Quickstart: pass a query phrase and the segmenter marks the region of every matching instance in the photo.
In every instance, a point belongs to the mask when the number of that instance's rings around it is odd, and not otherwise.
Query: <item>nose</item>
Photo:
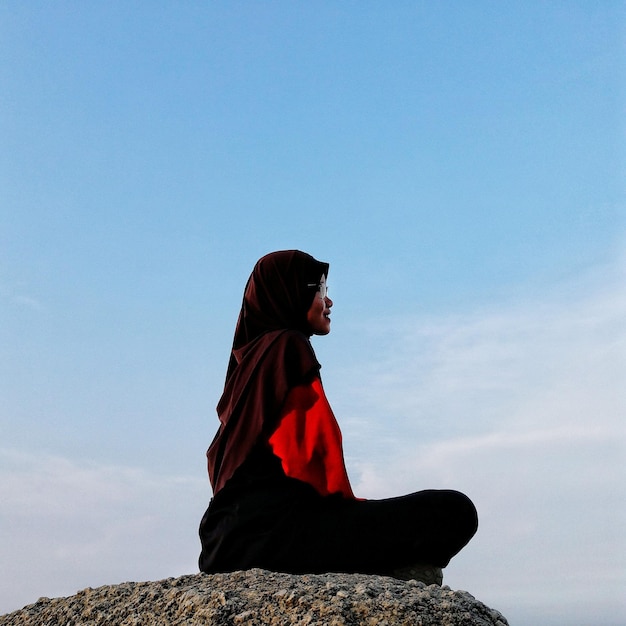
[[[330,308],[333,306],[333,301],[327,296],[326,295],[324,299],[327,307]]]

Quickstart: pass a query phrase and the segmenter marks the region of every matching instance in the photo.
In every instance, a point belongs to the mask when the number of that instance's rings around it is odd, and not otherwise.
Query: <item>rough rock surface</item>
[[[508,622],[500,613],[487,607],[467,592],[425,585],[414,581],[405,582],[386,577],[349,574],[332,574],[295,576],[256,569],[231,574],[191,575],[154,582],[127,583],[84,590],[71,597],[51,599],[43,598],[21,610],[0,617],[0,626],[71,626],[88,625],[127,626],[266,625],[312,625],[345,626],[351,625],[488,626],[507,626]]]

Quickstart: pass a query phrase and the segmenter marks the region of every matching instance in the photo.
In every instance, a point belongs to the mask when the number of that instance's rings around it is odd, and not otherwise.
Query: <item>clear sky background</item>
[[[329,284],[334,303],[332,335],[314,340],[328,397],[343,428],[348,471],[358,496],[385,497],[428,488],[460,488],[476,502],[482,523],[476,538],[447,568],[444,580],[503,612],[515,625],[625,624],[626,546],[626,210],[624,192],[625,2],[369,2],[334,2],[0,2],[0,613],[18,609],[42,596],[70,595],[87,586],[163,578],[197,571],[197,526],[210,497],[204,455],[217,427],[216,411],[245,280],[257,258],[273,249],[300,248],[331,264]]]

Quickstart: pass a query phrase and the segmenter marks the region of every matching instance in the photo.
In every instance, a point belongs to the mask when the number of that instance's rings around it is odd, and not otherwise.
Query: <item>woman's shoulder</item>
[[[272,352],[278,352],[296,346],[308,347],[312,349],[306,336],[302,333],[296,330],[289,330],[281,329],[279,330],[265,332],[247,344],[233,351],[238,363],[248,360],[255,360],[259,358],[259,355],[266,355]]]
[[[255,373],[267,377],[286,376],[289,380],[293,379],[309,378],[312,372],[319,372],[320,367],[308,337],[300,331],[287,329],[267,332],[240,350],[236,351],[238,366],[233,378],[248,377]]]

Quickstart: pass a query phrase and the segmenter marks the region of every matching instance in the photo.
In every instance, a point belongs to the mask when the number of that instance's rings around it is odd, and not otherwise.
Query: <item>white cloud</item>
[[[0,560],[3,564],[0,598],[0,614],[20,608],[42,596],[70,595],[83,588],[132,580],[152,580],[197,571],[196,561],[199,551],[197,529],[209,491],[207,483],[201,477],[195,478],[150,475],[141,469],[80,463],[61,458],[18,453],[10,450],[0,450],[0,517],[5,539],[0,546]]]
[[[16,286],[15,288],[6,283],[0,282],[0,299],[10,304],[20,308],[24,307],[35,310],[42,310],[42,303],[37,299],[29,295],[25,295],[21,289]]]
[[[592,281],[582,281],[533,302],[499,307],[443,320],[404,318],[359,327],[364,345],[378,341],[358,363],[343,362],[340,385],[326,384],[343,428],[349,467],[358,496],[386,497],[426,488],[456,488],[469,494],[478,506],[481,524],[477,537],[449,566],[446,580],[452,586],[465,588],[511,617],[554,614],[554,623],[615,623],[615,615],[624,613],[626,496],[626,293],[622,276],[600,288],[591,288]],[[387,329],[383,342],[365,328]]]
[[[21,295],[17,295],[12,298],[13,303],[19,306],[24,306],[36,310],[41,310],[41,303],[36,299],[28,296]]]

